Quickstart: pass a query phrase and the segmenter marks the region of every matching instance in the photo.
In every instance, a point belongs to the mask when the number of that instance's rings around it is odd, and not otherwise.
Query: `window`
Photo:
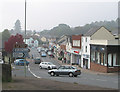
[[[104,65],[107,66],[107,62],[105,57],[107,56],[104,54]]]
[[[108,54],[108,66],[112,66],[112,54]]]
[[[84,38],[82,38],[82,42],[84,42]]]
[[[117,56],[116,65],[120,65],[120,53],[118,53]]]
[[[104,63],[104,57],[105,57],[104,53],[101,53],[101,65],[105,64]]]
[[[87,41],[87,36],[86,38],[86,43]]]
[[[77,46],[80,47],[80,40],[73,40],[73,46]]]
[[[97,55],[95,55],[96,57],[96,62],[99,63],[99,52],[94,53]]]
[[[95,52],[91,52],[91,59],[94,63],[95,61]]]
[[[113,66],[117,65],[116,64],[116,54],[113,54]]]
[[[60,66],[59,69],[65,69],[65,67],[64,66]]]
[[[86,53],[87,51],[87,45],[86,47]]]

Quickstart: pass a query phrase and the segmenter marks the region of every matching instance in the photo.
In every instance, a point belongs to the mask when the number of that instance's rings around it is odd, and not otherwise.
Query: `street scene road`
[[[88,73],[82,72],[81,75],[80,75],[77,77],[60,76],[54,76],[54,77],[49,75],[48,72],[48,70],[46,69],[40,69],[38,64],[34,64],[34,62],[31,58],[30,63],[28,69],[35,77],[39,78],[43,78],[57,81],[72,83],[75,83],[87,85],[95,86],[107,88],[111,88],[118,89],[118,78],[117,74],[115,75],[109,75],[111,76],[105,75],[100,74],[102,75],[100,75]],[[51,58],[47,56],[48,57],[41,57],[41,58],[43,62],[48,61],[46,62],[51,62],[59,67],[59,66],[63,64],[61,63],[59,63],[55,58]],[[37,50],[36,48],[32,48],[30,54],[31,55],[33,55],[33,58],[40,57],[40,55]]]

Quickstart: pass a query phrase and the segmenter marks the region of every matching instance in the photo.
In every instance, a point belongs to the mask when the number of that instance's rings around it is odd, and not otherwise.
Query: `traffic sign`
[[[14,48],[27,48],[27,44],[22,43],[24,44],[18,44],[18,43],[14,45]]]
[[[14,47],[13,52],[28,52],[31,51],[27,48],[15,48]]]
[[[21,52],[13,52],[13,57],[18,58],[23,58],[28,57],[28,53],[24,52],[25,53]]]

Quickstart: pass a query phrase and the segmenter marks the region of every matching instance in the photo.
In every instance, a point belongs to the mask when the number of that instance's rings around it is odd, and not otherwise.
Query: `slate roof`
[[[98,32],[98,29],[102,28],[98,26],[91,28],[89,31],[84,34],[84,36],[92,36],[97,30]]]

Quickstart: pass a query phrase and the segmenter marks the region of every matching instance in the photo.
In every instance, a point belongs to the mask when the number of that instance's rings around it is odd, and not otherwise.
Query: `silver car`
[[[64,75],[69,75],[69,77],[74,77],[72,76],[76,77],[81,74],[81,70],[76,68],[77,67],[71,66],[61,66],[57,69],[53,69],[48,71],[48,75],[49,73],[52,77],[53,76],[57,75],[55,76]]]

